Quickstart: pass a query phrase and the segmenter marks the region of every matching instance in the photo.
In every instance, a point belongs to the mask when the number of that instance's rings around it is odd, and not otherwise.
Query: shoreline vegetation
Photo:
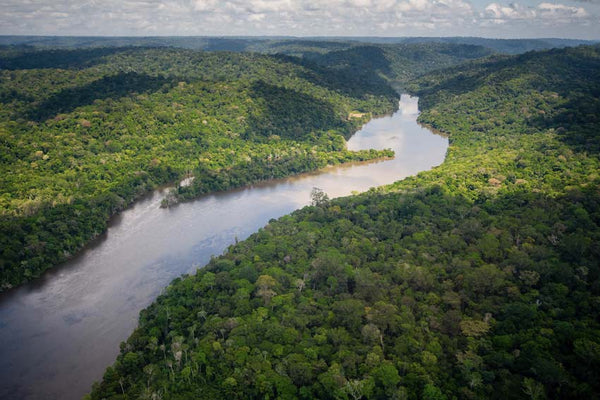
[[[315,157],[311,154],[304,156],[306,161],[296,158],[279,158],[268,160],[268,163],[260,162],[238,165],[234,167],[215,171],[210,170],[198,171],[186,185],[178,185],[169,191],[161,203],[161,208],[167,208],[188,201],[192,201],[205,194],[220,192],[278,179],[296,176],[304,173],[318,171],[324,168],[350,163],[374,161],[380,161],[394,158],[394,152],[389,149],[377,150],[372,149],[356,151],[345,151],[331,155],[325,159]],[[244,182],[240,177],[248,174],[253,178]]]
[[[165,398],[410,399],[490,399],[598,398],[600,391],[600,247],[600,119],[600,45],[496,57],[421,76],[410,85],[411,92],[420,97],[420,122],[449,134],[450,146],[442,166],[364,194],[319,202],[273,221],[246,240],[235,244],[195,274],[176,279],[155,302],[141,313],[138,327],[121,347],[120,355],[87,399]]]
[[[197,177],[192,185],[178,195],[179,199],[189,199],[204,193],[238,187],[274,177],[281,177],[317,169],[330,164],[392,156],[389,151],[348,152],[344,141],[372,116],[390,113],[397,107],[398,94],[380,83],[365,83],[341,73],[272,56],[226,53],[207,53],[184,50],[119,48],[60,52],[43,59],[48,52],[5,48],[0,50],[1,75],[0,98],[5,106],[0,114],[0,128],[3,168],[0,230],[1,234],[0,290],[6,290],[38,276],[49,267],[63,262],[82,249],[85,244],[105,231],[108,220],[154,187],[176,181],[181,177],[191,174]],[[26,63],[32,59],[37,62],[33,69]]]
[[[388,152],[351,154],[342,147],[345,139],[366,121],[367,116],[384,115],[396,110],[398,94],[389,84],[400,87],[420,73],[492,54],[494,50],[477,45],[456,43],[370,44],[356,42],[298,41],[263,42],[257,50],[268,54],[202,51],[171,47],[144,47],[145,40],[131,42],[143,47],[104,47],[102,38],[85,39],[90,47],[61,48],[78,38],[39,38],[45,43],[39,47],[12,45],[0,46],[0,188],[0,292],[40,276],[43,271],[68,259],[106,229],[107,220],[148,190],[196,173],[209,181],[204,185],[200,179],[177,195],[179,201],[202,193],[239,186],[267,178],[294,174],[341,162],[388,156]],[[226,50],[232,42],[216,40],[214,50]],[[244,176],[244,167],[253,176]]]

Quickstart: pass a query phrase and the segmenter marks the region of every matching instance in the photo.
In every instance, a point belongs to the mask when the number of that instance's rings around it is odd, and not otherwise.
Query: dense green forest
[[[474,37],[316,37],[312,38],[244,36],[232,37],[204,37],[200,36],[172,37],[165,36],[147,37],[41,36],[22,36],[0,35],[0,45],[10,45],[29,46],[37,48],[88,48],[133,46],[156,47],[172,47],[211,51],[259,52],[264,53],[297,54],[311,52],[322,53],[334,50],[343,50],[354,46],[367,44],[408,45],[420,45],[434,43],[444,43],[454,45],[472,45],[485,47],[497,52],[509,54],[516,54],[534,50],[539,50],[598,43],[593,41],[585,40],[548,38],[542,39],[497,39]]]
[[[371,117],[395,110],[398,96],[388,83],[405,82],[420,73],[489,54],[490,50],[470,45],[429,44],[372,46],[336,41],[248,41],[268,52],[281,52],[286,54],[262,55],[255,53],[211,52],[170,48],[136,47],[99,47],[105,41],[87,37],[88,47],[71,49],[0,46],[0,292],[35,277],[48,268],[67,259],[91,239],[104,231],[109,217],[155,186],[194,176],[191,186],[179,187],[163,204],[168,205],[206,193],[320,168],[331,164],[394,156],[390,151],[346,152],[344,140]],[[210,39],[206,45],[210,48],[228,47],[233,39]],[[76,38],[62,38],[73,45]]]
[[[451,143],[445,163],[431,171],[361,195],[329,201],[315,195],[315,204],[274,221],[245,241],[237,243],[192,276],[177,278],[151,306],[141,313],[139,326],[121,348],[121,355],[91,392],[90,399],[214,399],[218,398],[311,399],[600,399],[600,175],[599,145],[600,115],[600,47],[582,47],[507,57],[495,57],[426,76],[412,83],[411,90],[420,96],[421,121],[449,135]]]
[[[5,47],[0,50],[0,287],[5,289],[37,276],[47,268],[66,259],[93,237],[103,232],[109,217],[155,186],[194,175],[193,195],[311,170],[330,164],[392,156],[389,151],[348,152],[344,140],[371,116],[392,112],[397,106],[398,95],[381,80],[362,82],[346,74],[288,57],[232,53],[210,53],[187,50],[140,48],[111,48],[68,50],[39,50]]]
[[[549,38],[533,39],[505,39],[493,38],[471,37],[400,37],[398,38],[367,38],[357,38],[357,40],[361,40],[372,43],[381,44],[412,44],[439,43],[482,46],[500,53],[509,54],[518,54],[536,50],[546,50],[555,48],[572,47],[580,45],[590,45],[597,44],[599,41],[570,39]]]
[[[301,52],[302,57],[326,67],[361,77],[361,81],[382,79],[387,82],[398,85],[402,87],[417,77],[433,70],[439,70],[468,60],[479,59],[495,53],[491,50],[484,47],[472,45],[457,45],[441,43],[426,43],[417,45],[396,44],[392,45],[373,45],[367,44],[340,50],[331,49],[330,51],[319,53],[308,51]]]

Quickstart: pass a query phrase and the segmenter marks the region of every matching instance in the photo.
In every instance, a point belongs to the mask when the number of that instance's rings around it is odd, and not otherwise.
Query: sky
[[[600,0],[332,0],[0,0],[0,35],[88,35],[111,36],[253,36],[261,35],[312,36],[470,36],[505,38],[531,38],[542,37],[592,39],[600,39]]]

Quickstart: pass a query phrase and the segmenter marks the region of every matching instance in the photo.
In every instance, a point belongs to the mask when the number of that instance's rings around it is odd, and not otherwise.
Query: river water
[[[107,232],[69,262],[46,273],[42,278],[0,296],[0,399],[66,400],[79,399],[89,391],[92,383],[100,379],[106,367],[113,363],[119,351],[119,345],[135,328],[139,311],[150,304],[170,281],[184,273],[191,273],[208,262],[211,256],[220,254],[237,239],[242,240],[271,220],[310,203],[311,188],[320,187],[332,198],[390,183],[442,164],[449,141],[416,124],[418,99],[403,95],[397,112],[392,115],[372,120],[348,141],[348,149],[391,148],[397,153],[393,160],[333,167],[317,172],[211,195],[168,209],[158,208],[165,191],[157,191],[140,200],[112,220]]]

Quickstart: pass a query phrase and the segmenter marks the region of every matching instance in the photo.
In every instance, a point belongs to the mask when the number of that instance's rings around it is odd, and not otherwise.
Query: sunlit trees
[[[121,377],[126,395],[136,398],[149,388],[142,364],[158,364],[150,389],[163,388],[172,398],[266,398],[379,399],[489,399],[597,398],[600,391],[598,298],[600,285],[599,254],[594,243],[600,243],[599,159],[596,153],[579,148],[580,125],[566,124],[578,113],[569,102],[599,85],[598,46],[488,60],[424,77],[420,83],[423,120],[450,133],[452,142],[446,163],[439,168],[365,194],[332,200],[321,206],[308,206],[276,221],[212,261],[195,275],[176,282],[140,316],[140,328],[131,336],[118,359],[91,394],[92,399],[119,398]],[[197,326],[194,338],[184,339],[192,354],[203,352],[202,379],[192,380],[181,374],[169,349],[190,326]],[[213,291],[197,290],[208,274],[216,275]],[[171,309],[170,330],[164,331],[166,313]],[[167,352],[152,351],[158,343]],[[556,124],[567,127],[550,131]],[[280,255],[272,249],[286,249]],[[589,118],[595,128],[599,121]],[[589,94],[590,105],[597,101]]]
[[[64,50],[51,52],[26,48],[0,49],[0,62],[7,67],[0,72],[0,98],[5,106],[0,113],[0,273],[0,291],[34,277],[77,252],[87,241],[103,232],[108,218],[154,187],[194,176],[190,185],[179,185],[163,201],[164,208],[209,192],[225,190],[255,182],[311,171],[332,164],[392,156],[392,151],[346,151],[343,139],[359,128],[361,122],[347,119],[348,111],[359,109],[376,116],[394,110],[398,94],[381,82],[364,82],[335,70],[302,63],[298,60],[254,54],[214,53],[172,49],[127,48]]]

